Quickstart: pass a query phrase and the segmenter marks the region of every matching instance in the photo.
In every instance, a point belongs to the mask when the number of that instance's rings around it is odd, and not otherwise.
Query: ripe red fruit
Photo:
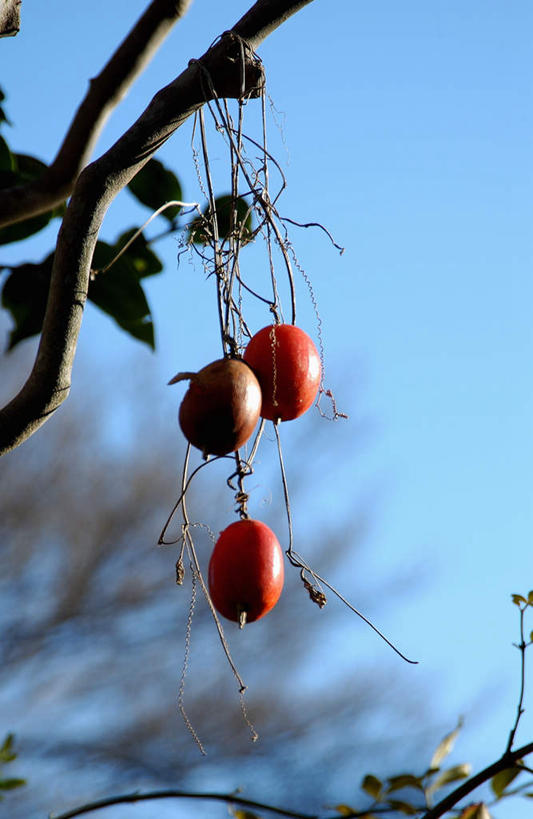
[[[260,383],[263,396],[261,412],[261,417],[272,420],[290,420],[301,416],[313,403],[320,383],[321,375],[320,357],[312,340],[304,331],[294,325],[280,324],[265,327],[253,336],[248,344],[243,359],[251,365]]]
[[[180,380],[189,379],[190,385],[182,401],[179,412],[179,422],[186,439],[205,454],[223,455],[234,451],[243,446],[252,434],[258,420],[261,406],[261,390],[257,379],[249,365],[238,359],[221,359],[211,363],[196,373],[187,372],[176,375],[169,383],[175,383]]]
[[[282,592],[284,576],[283,557],[280,545],[275,535],[267,525],[258,520],[244,519],[229,525],[220,535],[216,543],[209,563],[208,576],[209,590],[213,604],[218,612],[230,620],[239,622],[242,628],[245,622],[252,622],[262,617],[276,605]]]

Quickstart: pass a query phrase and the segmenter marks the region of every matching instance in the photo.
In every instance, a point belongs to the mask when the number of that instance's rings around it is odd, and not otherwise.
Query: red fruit
[[[179,412],[179,422],[186,439],[205,454],[223,455],[234,451],[243,446],[252,434],[258,420],[261,406],[261,391],[258,381],[249,365],[239,359],[223,359],[212,362],[197,373],[180,373],[168,383],[173,383],[185,379],[190,379],[190,385],[182,401]]]
[[[283,557],[280,545],[275,535],[267,525],[258,520],[244,519],[229,525],[220,535],[216,543],[209,563],[208,578],[209,590],[213,604],[219,613],[230,620],[238,622],[243,626],[245,622],[252,622],[262,617],[275,606],[282,592],[284,576]]]
[[[294,325],[280,324],[265,327],[253,336],[248,345],[244,354],[244,359],[253,369],[260,383],[263,396],[261,412],[262,417],[272,420],[290,420],[301,416],[313,403],[321,380],[321,367],[320,358],[315,346],[309,336],[302,330]]]

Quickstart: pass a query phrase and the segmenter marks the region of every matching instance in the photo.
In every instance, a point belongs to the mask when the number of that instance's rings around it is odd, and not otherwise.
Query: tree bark
[[[242,92],[242,54],[245,61],[245,95],[259,96],[263,82],[263,69],[253,51],[270,33],[312,0],[257,0],[250,10],[199,59],[191,61],[187,69],[158,93],[137,121],[103,156],[88,166],[79,176],[59,233],[47,308],[35,364],[21,391],[0,412],[0,456],[17,447],[47,421],[69,394],[72,368],[88,287],[91,261],[99,230],[108,207],[116,196],[167,139],[196,111],[213,96],[238,98]]]
[[[143,70],[173,26],[186,12],[192,0],[152,0],[151,4],[98,75],[90,81],[89,88],[74,117],[56,157],[40,178],[24,185],[19,185],[3,189],[0,198],[0,227],[46,212],[61,204],[71,193],[78,176],[89,160],[97,140],[111,112],[125,95],[131,85]]]
[[[20,31],[20,8],[22,0],[1,0],[0,13],[0,37],[15,36]]]

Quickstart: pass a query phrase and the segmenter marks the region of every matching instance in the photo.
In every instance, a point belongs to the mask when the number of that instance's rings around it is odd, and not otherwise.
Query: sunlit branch
[[[140,75],[155,52],[176,22],[185,14],[192,0],[153,0],[150,5],[98,75],[90,81],[88,90],[71,123],[56,157],[39,178],[25,184],[3,189],[0,201],[0,226],[8,225],[50,210],[60,204],[69,196],[80,173],[89,160],[99,136],[112,110],[116,107],[136,78]]]

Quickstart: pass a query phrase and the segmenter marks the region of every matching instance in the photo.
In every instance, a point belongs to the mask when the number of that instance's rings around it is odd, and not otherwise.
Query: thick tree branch
[[[0,7],[0,37],[13,36],[19,32],[20,28],[20,8],[22,0],[1,0]]]
[[[107,63],[98,76],[91,80],[87,93],[75,115],[55,159],[40,178],[29,183],[2,190],[0,198],[0,227],[13,223],[49,210],[63,202],[71,193],[78,176],[89,160],[97,140],[108,117],[136,78],[142,71],[173,26],[187,11],[191,0],[152,0],[151,4]]]
[[[198,60],[191,61],[188,68],[170,84],[158,92],[136,123],[99,159],[88,166],[79,176],[58,237],[48,303],[36,360],[30,376],[17,396],[0,411],[0,455],[12,450],[37,430],[63,402],[69,393],[71,373],[88,287],[91,261],[99,230],[108,207],[119,192],[185,120],[215,94],[220,97],[240,97],[243,85],[243,54],[245,61],[244,90],[249,96],[258,95],[263,82],[262,68],[248,43],[258,44],[289,17],[312,0],[258,0],[244,17]]]

